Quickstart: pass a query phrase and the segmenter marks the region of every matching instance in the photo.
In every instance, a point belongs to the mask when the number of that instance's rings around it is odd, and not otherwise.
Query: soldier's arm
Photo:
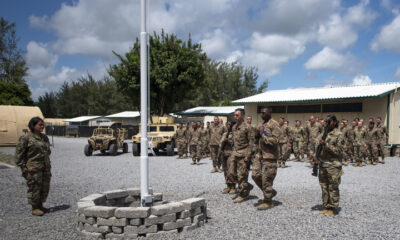
[[[247,156],[248,160],[250,160],[252,156],[254,148],[254,139],[253,128],[251,127],[249,127],[246,129],[247,133],[247,138],[249,142],[249,144],[246,151],[246,158]]]
[[[27,158],[28,144],[28,140],[25,136],[21,136],[23,137],[20,137],[19,141],[16,147],[16,151],[15,155],[16,159],[16,165],[20,167],[22,169],[26,168]]]
[[[340,133],[335,142],[331,143],[326,143],[325,146],[325,151],[332,152],[334,155],[341,156],[342,152],[343,154],[344,141],[343,134]]]
[[[267,132],[268,136],[264,133],[263,135],[262,133],[262,140],[263,140],[265,144],[271,145],[275,145],[278,144],[278,140],[280,135],[280,130],[278,126],[275,125],[270,128],[272,128],[270,133]]]

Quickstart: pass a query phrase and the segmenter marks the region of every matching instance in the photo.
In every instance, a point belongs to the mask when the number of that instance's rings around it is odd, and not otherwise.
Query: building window
[[[287,113],[320,113],[321,111],[321,106],[320,104],[317,104],[313,105],[289,105],[287,108]]]
[[[362,112],[362,103],[341,103],[339,104],[323,104],[322,107],[322,111],[325,113],[327,113],[332,112],[330,113],[337,112]]]
[[[286,106],[284,105],[282,106],[267,106],[270,107],[272,109],[272,113],[286,113]],[[266,107],[264,106],[258,106],[257,109],[257,113],[260,113],[261,112],[261,108]]]

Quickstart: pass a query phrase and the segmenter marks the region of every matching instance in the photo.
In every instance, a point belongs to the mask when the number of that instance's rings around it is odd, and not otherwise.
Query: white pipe
[[[142,206],[146,206],[147,204],[151,204],[152,200],[148,190],[149,189],[148,176],[149,172],[148,161],[148,155],[147,122],[148,111],[147,110],[147,93],[148,89],[147,66],[147,43],[146,20],[146,0],[141,0],[141,23],[140,46],[140,58],[141,78],[140,82],[141,88],[141,144],[140,168],[141,180],[140,186],[141,194],[141,202]]]

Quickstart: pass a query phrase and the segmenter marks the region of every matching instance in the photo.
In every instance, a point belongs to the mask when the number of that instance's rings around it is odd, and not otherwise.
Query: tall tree
[[[0,102],[7,102],[18,105],[33,105],[29,88],[24,79],[27,74],[27,70],[26,63],[21,53],[22,52],[17,45],[19,39],[16,36],[15,23],[8,23],[2,16],[0,19],[0,80],[3,88],[7,88],[9,92],[8,94],[1,94]]]
[[[200,44],[193,44],[190,35],[187,42],[181,40],[173,34],[169,35],[162,31],[160,36],[155,33],[150,38],[150,86],[151,92],[150,97],[151,107],[151,111],[156,114],[162,115],[165,113],[176,111],[179,104],[190,100],[196,92],[204,80],[204,72],[202,63],[206,58],[206,54],[202,52]],[[120,89],[132,99],[133,103],[138,107],[140,103],[140,44],[137,38],[133,48],[123,56],[113,52],[119,58],[120,63],[110,66],[109,73],[116,81]]]

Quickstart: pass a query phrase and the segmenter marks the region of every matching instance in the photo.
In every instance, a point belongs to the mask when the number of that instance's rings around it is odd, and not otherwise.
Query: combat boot
[[[217,172],[217,169],[215,167],[209,172],[213,173]]]
[[[344,162],[344,166],[348,166],[349,163],[346,161]]]
[[[284,161],[282,164],[281,162],[281,168],[285,168],[286,166]]]
[[[225,188],[222,192],[222,194],[227,194],[232,190],[229,188]]]
[[[42,203],[40,203],[39,208],[41,210],[45,213],[48,213],[52,211],[52,209],[51,208],[47,208],[43,207]]]
[[[377,165],[377,163],[378,162],[374,161],[373,160],[372,165]]]
[[[234,198],[236,199],[232,202],[237,203],[241,203],[246,199],[240,196],[236,197],[238,198]]]
[[[196,163],[194,160],[191,164],[191,165],[195,165]]]
[[[381,161],[381,164],[385,164],[385,160],[383,158]]]
[[[40,210],[39,206],[32,206],[32,215],[37,216],[43,216],[44,212],[41,210]]]
[[[323,209],[325,210],[321,210],[320,213],[324,215],[325,215],[325,213],[329,210],[327,209]]]
[[[367,161],[367,165],[371,165],[372,164],[371,161]]]
[[[200,165],[200,160],[197,160],[196,164],[199,165]]]
[[[236,189],[235,188],[231,188],[229,192],[229,194],[235,194],[236,193]]]
[[[257,207],[258,210],[265,210],[270,209],[274,207],[274,204],[272,200],[264,200],[264,202],[258,206]]]
[[[328,208],[326,212],[323,214],[326,216],[332,216],[337,215],[337,212],[335,208]]]
[[[220,168],[217,168],[217,172],[220,173],[222,172]]]

